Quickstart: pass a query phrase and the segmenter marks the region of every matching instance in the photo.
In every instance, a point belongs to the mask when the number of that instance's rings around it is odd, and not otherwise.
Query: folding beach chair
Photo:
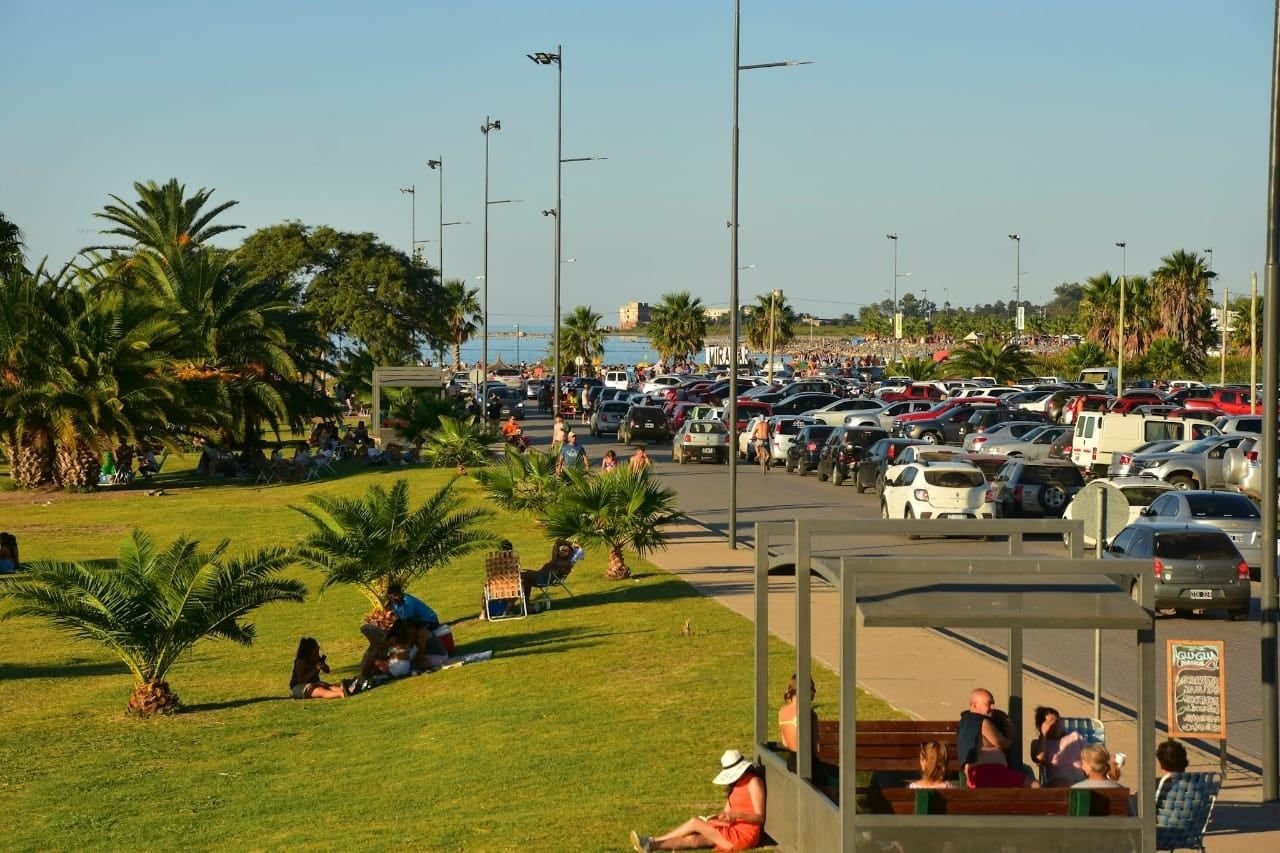
[[[528,604],[525,597],[521,578],[519,558],[515,552],[504,550],[488,554],[485,561],[486,575],[483,596],[484,616],[491,621],[509,618],[525,618],[528,614]]]
[[[1222,776],[1214,772],[1189,772],[1174,775],[1163,783],[1156,795],[1157,850],[1175,850],[1185,848],[1204,852],[1204,835],[1212,815],[1212,810],[1221,787]]]
[[[552,589],[557,587],[564,590],[572,598],[573,594],[566,584],[566,580],[571,573],[576,562],[576,550],[572,543],[562,540],[557,540],[552,544],[551,559],[537,572],[532,575],[532,585],[538,594],[532,597],[535,611],[550,610],[552,601],[550,593]],[[561,557],[559,552],[563,545],[571,549],[571,556]]]

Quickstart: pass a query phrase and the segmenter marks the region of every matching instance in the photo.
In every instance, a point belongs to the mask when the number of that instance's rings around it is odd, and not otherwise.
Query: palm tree
[[[927,381],[937,378],[940,372],[938,363],[932,357],[924,357],[920,358],[912,357],[901,359],[890,366],[890,370],[894,375],[909,376],[916,381]]]
[[[457,467],[460,474],[465,467],[486,465],[491,457],[487,446],[497,439],[496,434],[473,417],[457,418],[441,415],[439,427],[427,434],[421,453],[423,461],[435,467]]]
[[[576,359],[582,357],[584,364],[590,364],[603,357],[605,333],[600,329],[601,315],[593,311],[590,306],[576,306],[570,314],[564,317],[561,326],[561,363],[576,364]]]
[[[1119,279],[1113,278],[1109,272],[1104,272],[1089,278],[1086,282],[1081,303],[1081,315],[1086,318],[1087,326],[1085,336],[1087,340],[1107,350],[1114,351],[1118,350],[1118,323],[1120,286]]]
[[[757,302],[752,308],[748,323],[747,336],[749,344],[756,350],[765,350],[769,345],[772,316],[772,339],[775,350],[783,350],[795,337],[794,327],[797,321],[795,313],[782,294],[774,295],[757,295]]]
[[[1004,342],[988,339],[966,342],[952,352],[945,365],[948,373],[954,376],[993,376],[997,382],[1006,383],[1033,372],[1033,356],[1016,342]]]
[[[667,536],[664,527],[680,519],[675,492],[662,486],[645,471],[636,473],[626,469],[619,469],[609,476],[573,475],[561,492],[559,499],[548,509],[545,524],[546,533],[551,538],[577,541],[585,547],[598,546],[605,548],[609,554],[606,576],[612,579],[625,579],[631,575],[624,553],[630,549],[642,557],[654,550],[665,547]]]
[[[1064,360],[1065,367],[1069,373],[1078,373],[1083,370],[1092,367],[1106,366],[1109,361],[1108,353],[1096,343],[1086,341],[1078,344],[1066,352]]]
[[[453,369],[458,370],[462,369],[461,348],[478,330],[478,324],[481,320],[481,307],[477,298],[479,292],[477,288],[467,289],[464,281],[455,279],[446,281],[443,288],[441,312],[445,325],[445,334],[441,336],[453,344]]]
[[[1143,357],[1146,372],[1155,378],[1165,378],[1198,373],[1204,369],[1204,360],[1193,357],[1182,343],[1172,338],[1162,337],[1153,342]]]
[[[1209,322],[1211,303],[1209,281],[1213,274],[1206,268],[1203,258],[1197,253],[1180,249],[1161,259],[1161,266],[1152,274],[1153,302],[1159,315],[1158,324],[1159,332],[1180,342],[1191,356],[1203,356],[1207,341],[1211,341],[1214,335]]]
[[[14,604],[0,619],[27,616],[42,619],[78,639],[94,640],[118,656],[132,672],[136,684],[127,709],[143,715],[175,711],[181,704],[165,680],[171,666],[196,644],[206,638],[225,639],[247,646],[257,636],[253,625],[242,620],[255,609],[273,602],[303,602],[307,590],[301,581],[280,577],[291,561],[287,552],[280,548],[265,549],[232,559],[225,554],[229,543],[224,540],[211,551],[200,551],[199,543],[183,536],[161,551],[145,533],[137,530],[124,542],[118,561],[37,563],[26,574],[9,582],[0,593]]]
[[[24,261],[24,238],[21,230],[17,225],[6,218],[4,214],[0,212],[0,275],[4,274],[11,269],[22,269]]]
[[[410,509],[408,480],[400,479],[388,491],[377,485],[370,486],[363,499],[312,495],[307,498],[310,507],[291,507],[312,521],[316,529],[296,548],[295,556],[303,565],[324,573],[321,590],[340,584],[354,584],[378,610],[385,606],[387,585],[396,582],[404,585],[434,569],[441,568],[470,553],[495,545],[498,537],[477,525],[493,514],[485,508],[467,508],[464,499],[453,491],[455,480],[445,484],[416,509]]]
[[[1159,315],[1154,302],[1155,293],[1147,277],[1140,274],[1127,276],[1125,284],[1124,351],[1127,358],[1135,357],[1146,351],[1158,334]]]
[[[561,489],[561,480],[557,470],[557,457],[547,452],[531,448],[523,452],[509,446],[498,462],[475,473],[475,477],[485,489],[487,495],[503,508],[515,512],[524,511],[543,512],[554,502]]]
[[[661,303],[652,309],[647,331],[651,345],[657,350],[662,361],[668,364],[687,359],[704,346],[707,327],[704,309],[700,298],[694,297],[686,291],[664,295]]]
[[[162,186],[153,181],[133,183],[140,200],[135,204],[131,204],[114,195],[110,196],[116,202],[94,215],[116,225],[102,232],[122,236],[132,242],[125,249],[147,248],[170,259],[179,253],[202,246],[217,235],[244,227],[239,225],[212,225],[212,220],[224,211],[236,205],[237,201],[229,201],[207,210],[203,210],[214,190],[202,189],[187,198],[185,188],[174,177]]]

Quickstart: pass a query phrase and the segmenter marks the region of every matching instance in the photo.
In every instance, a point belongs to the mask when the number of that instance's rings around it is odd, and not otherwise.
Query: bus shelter
[[[393,427],[383,426],[387,422],[382,407],[382,387],[412,387],[433,389],[437,395],[442,394],[446,384],[442,368],[413,366],[411,367],[375,367],[371,378],[372,388],[372,403],[371,410],[374,423],[370,425],[370,433],[376,440],[378,445],[385,448],[388,443],[397,440],[397,432]]]
[[[1097,561],[1080,558],[1081,521],[961,520],[797,521],[756,524],[755,607],[755,753],[768,785],[766,830],[784,850],[863,851],[1054,851],[1155,851],[1155,812],[1149,789],[1155,778],[1153,743],[1155,728],[1155,661],[1152,576],[1148,560],[1107,560],[1104,575]],[[811,593],[814,577],[829,583],[839,594],[840,702],[839,791],[856,790],[856,657],[859,632],[884,627],[995,628],[1008,630],[1008,713],[1017,724],[1023,722],[1022,641],[1026,629],[1096,629],[1132,631],[1137,655],[1139,755],[1130,775],[1136,787],[1137,817],[1093,817],[935,814],[907,815],[858,813],[852,794],[834,800],[813,783],[811,703],[808,690],[798,691],[798,746],[793,767],[768,744],[770,720],[768,654],[770,544],[789,538],[795,555],[796,682],[808,683],[811,666]],[[826,537],[878,534],[966,537],[1009,536],[1008,555],[915,558],[815,556],[815,543]],[[1071,532],[1071,558],[1043,558],[1021,554],[1024,534]],[[958,553],[965,540],[956,539]]]

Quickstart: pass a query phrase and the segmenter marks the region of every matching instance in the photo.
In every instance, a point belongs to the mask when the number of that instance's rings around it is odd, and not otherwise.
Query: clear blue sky
[[[109,193],[133,200],[132,181],[177,179],[241,203],[223,218],[252,229],[290,219],[366,232],[407,249],[411,199],[398,188],[417,185],[417,238],[437,237],[437,177],[424,162],[444,155],[446,217],[472,223],[446,229],[445,273],[473,281],[482,268],[483,138],[478,129],[488,114],[503,123],[491,140],[491,197],[524,201],[490,208],[491,326],[550,323],[552,225],[539,211],[554,204],[555,71],[532,64],[524,54],[564,44],[565,157],[598,153],[609,160],[564,166],[564,236],[564,307],[587,302],[614,323],[620,303],[687,288],[710,305],[727,304],[732,0],[547,0],[543,2],[172,2],[9,0],[0,29],[0,78],[5,81],[6,123],[0,160],[0,209],[25,230],[30,255],[62,262],[91,242]],[[1121,267],[1117,240],[1128,241],[1128,272],[1149,272],[1172,249],[1215,250],[1215,268],[1235,293],[1264,262],[1272,6],[1263,0],[1102,2],[743,0],[742,63],[811,59],[813,66],[742,73],[741,257],[743,300],[780,286],[799,310],[832,316],[884,298],[893,282],[890,231],[899,232],[902,289],[960,305],[1011,298],[1015,273],[1013,231],[1022,234],[1023,296],[1040,302],[1059,284]]]

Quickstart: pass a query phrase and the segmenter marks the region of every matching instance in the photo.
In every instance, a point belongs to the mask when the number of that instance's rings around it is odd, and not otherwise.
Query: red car
[[[952,398],[942,402],[925,411],[913,412],[894,417],[894,424],[923,420],[930,420],[940,416],[959,406],[1002,406],[1006,404],[1001,399],[992,397],[972,397],[968,398]]]

